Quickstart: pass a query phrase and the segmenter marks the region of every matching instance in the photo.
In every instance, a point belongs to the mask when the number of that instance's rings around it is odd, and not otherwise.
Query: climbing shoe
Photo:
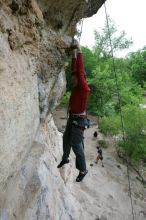
[[[56,167],[59,168],[60,168],[65,164],[69,163],[69,159],[65,160],[62,160],[58,166]]]
[[[76,179],[76,182],[81,182],[85,176],[88,172],[88,170],[84,171],[84,173],[80,172],[79,173],[79,174]]]

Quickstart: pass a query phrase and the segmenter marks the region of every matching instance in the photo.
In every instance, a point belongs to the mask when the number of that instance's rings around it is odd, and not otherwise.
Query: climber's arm
[[[72,73],[76,73],[77,69],[76,62],[77,62],[76,55],[76,51],[74,49],[72,52]]]
[[[84,89],[89,92],[90,90],[85,79],[85,73],[84,69],[83,58],[82,51],[80,45],[78,45],[78,52],[76,65],[77,71],[77,75],[79,82],[80,86]]]

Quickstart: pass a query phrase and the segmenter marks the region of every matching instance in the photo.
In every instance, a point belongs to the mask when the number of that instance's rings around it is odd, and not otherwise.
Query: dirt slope
[[[97,119],[90,116],[93,126],[85,131],[85,152],[87,161],[87,165],[89,173],[88,174],[82,183],[76,183],[75,180],[76,176],[78,173],[74,165],[74,155],[72,152],[71,160],[70,164],[67,165],[60,169],[61,174],[73,195],[77,200],[80,204],[82,208],[80,210],[82,218],[86,220],[93,220],[97,219],[106,220],[132,220],[131,207],[128,184],[127,173],[127,167],[121,162],[116,159],[116,154],[114,149],[109,145],[107,149],[103,149],[104,163],[104,167],[102,167],[100,163],[96,164],[94,163],[97,153],[97,139],[93,137],[93,133],[97,128]],[[132,199],[134,211],[134,215],[136,220],[142,220],[146,219],[146,189],[144,189],[142,185],[136,178],[136,174],[132,171],[130,171],[130,178],[132,190]],[[60,131],[63,131],[66,121],[66,111],[61,108],[57,108],[54,114],[54,119],[57,126]],[[102,139],[103,138],[101,134],[99,134],[98,139]],[[67,170],[67,166],[68,167],[72,168]],[[93,164],[93,166],[89,165]]]

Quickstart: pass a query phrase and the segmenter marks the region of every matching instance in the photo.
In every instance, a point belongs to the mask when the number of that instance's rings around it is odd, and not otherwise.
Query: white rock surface
[[[5,184],[6,179],[14,172],[18,170],[21,162],[31,145],[36,133],[39,123],[39,106],[38,95],[37,76],[35,73],[35,64],[33,60],[30,56],[16,52],[12,52],[8,43],[6,35],[0,33],[0,156],[0,186]]]
[[[91,220],[99,219],[120,220],[130,220],[131,216],[130,211],[129,199],[127,195],[127,186],[125,182],[125,167],[122,168],[124,173],[119,172],[118,168],[111,172],[111,168],[116,166],[116,162],[114,159],[109,161],[107,155],[107,169],[98,169],[94,166],[92,170],[89,165],[95,154],[94,144],[87,142],[87,146],[93,144],[92,154],[89,147],[86,151],[89,170],[87,177],[83,183],[76,184],[75,179],[78,173],[74,168],[74,156],[72,155],[70,164],[58,171],[57,165],[60,161],[62,154],[62,136],[57,129],[50,114],[58,103],[65,89],[65,80],[64,67],[66,60],[66,56],[65,49],[69,47],[76,30],[75,25],[83,16],[83,11],[85,16],[90,16],[98,10],[105,0],[91,0],[87,1],[55,0],[5,0],[0,0],[0,220]],[[140,185],[136,182],[138,189],[136,193],[138,197],[135,201],[136,213],[136,217],[139,216],[139,220],[143,220],[145,216],[143,197],[140,197]],[[117,183],[117,175],[120,182],[121,183]]]
[[[58,133],[57,129],[54,125],[53,121],[50,116],[49,123],[45,124],[41,126],[34,142],[29,151],[23,160],[21,164],[19,172],[15,175],[10,178],[6,188],[1,194],[1,199],[4,198],[6,199],[1,200],[1,213],[0,218],[1,220],[12,219],[24,219],[28,220],[35,219],[70,219],[69,214],[75,217],[78,215],[77,210],[73,207],[74,201],[73,197],[65,186],[64,182],[60,176],[59,170],[57,169],[56,162],[57,158],[60,153],[61,149],[61,143],[62,135]]]

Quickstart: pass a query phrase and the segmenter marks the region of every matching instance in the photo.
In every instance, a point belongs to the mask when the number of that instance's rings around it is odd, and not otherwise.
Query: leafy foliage
[[[67,108],[68,108],[69,99],[71,94],[70,92],[66,92],[62,98],[61,101],[61,105]]]
[[[92,73],[93,75],[93,70],[95,70],[97,65],[98,65],[96,57],[94,53],[90,49],[86,47],[82,47],[82,51],[84,63],[85,73],[87,78],[91,78],[93,77]]]
[[[127,38],[126,35],[125,31],[123,31],[119,34],[118,32],[117,34],[117,28],[113,20],[109,17],[108,16],[109,24],[109,28],[108,30],[106,22],[104,26],[101,30],[101,32],[97,32],[97,31],[94,32],[95,36],[95,44],[94,51],[97,58],[101,58],[102,57],[106,58],[110,56],[111,49],[109,37],[110,36],[112,43],[113,50],[114,52],[128,48],[129,48],[129,46],[133,44],[132,40]]]
[[[144,87],[146,80],[146,47],[143,48],[143,49],[136,52],[131,53],[129,57],[129,64],[132,75],[136,81],[137,82],[142,86],[140,87]]]
[[[140,106],[127,105],[122,109],[124,128],[125,140],[123,139],[119,140],[118,143],[119,147],[121,147],[127,155],[135,161],[138,161],[144,158],[144,155],[146,155],[146,110],[139,107]],[[121,123],[120,115],[118,114],[119,115],[114,115],[110,117],[105,117],[100,120],[100,130],[106,135],[116,135],[121,134],[123,133]]]
[[[88,100],[88,104],[87,108],[93,113],[101,116],[104,115],[108,115],[108,113],[113,112],[113,107],[114,107],[111,102],[112,97],[114,96],[115,90],[115,81],[113,77],[112,78],[112,73],[109,68],[109,64],[105,65],[105,69],[100,68],[100,66],[97,66],[93,73],[93,78],[89,79],[88,82],[90,86],[91,90],[91,93]]]
[[[100,132],[101,132],[105,135],[111,135],[109,136],[119,134],[121,131],[121,123],[120,116],[116,114],[114,114],[109,117],[103,116],[105,117],[100,118],[99,123]]]

